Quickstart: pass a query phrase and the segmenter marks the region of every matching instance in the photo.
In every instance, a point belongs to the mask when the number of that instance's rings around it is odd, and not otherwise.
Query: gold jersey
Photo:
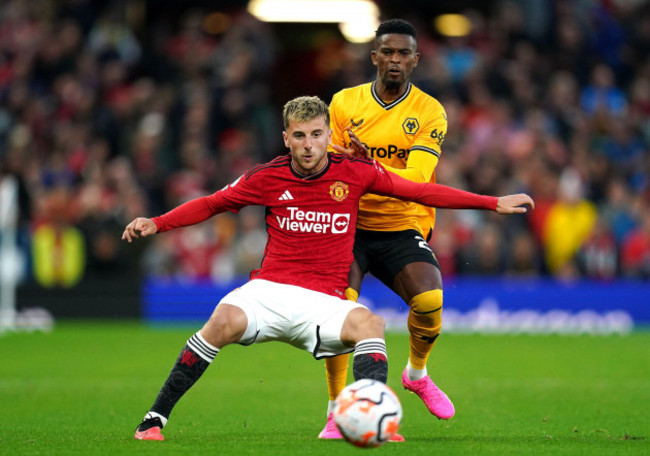
[[[332,144],[350,148],[350,140],[346,130],[348,126],[368,148],[370,156],[397,174],[416,182],[435,182],[435,168],[441,153],[441,146],[447,131],[447,118],[443,107],[438,101],[411,84],[400,98],[386,103],[378,97],[374,82],[346,89],[335,94],[330,105]],[[357,227],[365,230],[382,231],[395,231],[414,229],[426,237],[435,224],[435,210],[418,204],[367,193],[360,201]]]

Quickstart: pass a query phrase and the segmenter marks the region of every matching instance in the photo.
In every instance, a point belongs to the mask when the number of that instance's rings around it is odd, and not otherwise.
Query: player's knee
[[[369,313],[368,317],[363,320],[359,326],[357,337],[358,337],[357,343],[358,341],[370,338],[384,338],[384,334],[385,322],[384,318],[378,315],[371,313]]]
[[[422,293],[413,297],[409,304],[411,309],[408,322],[410,331],[412,327],[434,328],[439,328],[442,323],[442,318],[443,296],[442,290],[437,289]]]
[[[435,289],[424,292],[413,297],[409,303],[411,310],[418,315],[424,315],[437,313],[440,314],[442,310],[443,302],[443,292],[439,289]]]
[[[373,313],[371,313],[367,321],[367,328],[366,326],[367,331],[373,334],[371,337],[383,337],[385,327],[386,323],[383,317]]]
[[[351,311],[346,319],[341,332],[341,340],[347,344],[356,344],[358,341],[369,338],[384,338],[385,320],[381,316],[374,314],[367,309],[363,308],[358,308]]]
[[[225,345],[239,341],[245,332],[248,323],[246,315],[243,310],[235,306],[224,304],[220,304],[215,310],[208,321],[201,330],[201,335],[205,338],[207,342],[219,348]]]

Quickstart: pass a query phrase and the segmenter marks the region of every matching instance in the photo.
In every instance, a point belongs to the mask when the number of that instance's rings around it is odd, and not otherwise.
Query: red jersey
[[[353,247],[359,200],[363,194],[370,192],[437,207],[495,209],[498,198],[478,195],[436,184],[420,184],[409,181],[387,171],[374,160],[350,157],[342,154],[328,154],[328,162],[322,170],[315,174],[307,176],[300,174],[292,167],[290,155],[280,157],[254,168],[231,184],[211,195],[190,201],[159,217],[153,218],[159,232],[198,223],[226,210],[235,212],[247,205],[266,206],[267,242],[260,268],[251,273],[251,277],[302,287],[342,298],[348,285],[348,272],[353,259]]]

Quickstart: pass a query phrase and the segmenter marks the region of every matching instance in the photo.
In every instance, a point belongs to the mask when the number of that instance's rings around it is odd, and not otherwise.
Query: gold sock
[[[334,400],[346,385],[347,376],[349,365],[349,354],[344,354],[329,358],[326,358],[325,363],[329,399]],[[358,291],[348,287],[345,291],[345,295],[347,299],[352,301],[357,302],[358,298]]]
[[[325,363],[329,399],[334,400],[345,387],[346,385],[350,354],[344,354],[329,358],[326,358]]]
[[[442,321],[441,317],[442,311],[442,301],[443,295],[442,290],[431,290],[413,297],[409,304],[410,308],[407,324],[410,335],[410,344],[409,361],[412,367],[416,369],[425,369],[427,360],[435,342],[440,333]]]

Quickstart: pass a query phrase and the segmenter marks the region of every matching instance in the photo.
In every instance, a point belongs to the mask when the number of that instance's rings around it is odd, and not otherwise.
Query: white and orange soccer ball
[[[398,431],[402,416],[402,407],[395,393],[385,384],[375,380],[363,379],[351,384],[344,389],[336,399],[335,407],[333,413],[335,422],[339,430],[347,441],[358,447],[377,447],[383,445]]]

